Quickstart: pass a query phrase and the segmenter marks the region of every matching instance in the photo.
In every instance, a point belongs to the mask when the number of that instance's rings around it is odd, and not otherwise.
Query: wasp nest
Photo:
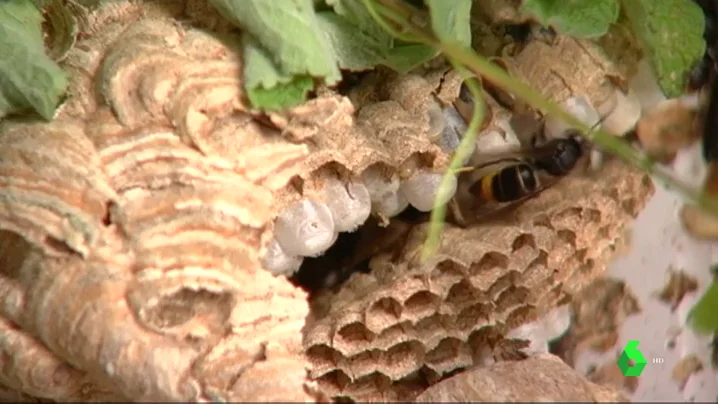
[[[431,262],[419,262],[420,249],[427,237],[429,224],[413,227],[402,250],[376,256],[370,261],[370,274],[356,274],[335,294],[324,298],[315,318],[308,324],[304,343],[311,365],[311,375],[327,395],[358,400],[406,400],[456,370],[491,361],[517,357],[526,345],[512,331],[537,319],[581,289],[602,273],[615,250],[623,246],[624,226],[638,214],[654,190],[650,178],[613,160],[594,175],[568,177],[499,222],[465,229],[448,226],[444,231],[438,253]],[[509,71],[526,81],[547,84],[542,90],[590,125],[625,112],[616,110],[617,97],[627,96],[607,78],[613,73],[610,62],[598,63],[593,50],[571,39],[559,37],[553,47],[547,46],[539,61],[529,57],[537,51],[531,44],[515,56],[504,59]],[[493,151],[513,144],[507,113],[489,98],[490,121],[485,124],[477,145]],[[593,73],[589,79],[560,67],[576,63]],[[560,122],[547,122],[546,131],[562,132],[565,128],[556,129]],[[456,90],[445,75],[441,91]],[[634,123],[638,116],[632,115],[615,121]],[[567,76],[562,80],[556,79],[554,69]],[[562,56],[560,50],[568,47],[572,51]],[[483,142],[489,135],[497,138]]]
[[[347,96],[326,89],[302,107],[258,118],[245,106],[239,38],[176,24],[181,8],[158,5],[142,13],[134,2],[116,2],[85,17],[81,31],[87,33],[62,63],[71,74],[70,96],[52,123],[4,122],[0,146],[0,384],[26,395],[63,401],[118,400],[197,400],[258,401],[315,400],[319,392],[356,398],[395,398],[400,391],[417,393],[417,373],[431,384],[449,372],[492,357],[511,357],[523,342],[502,338],[512,329],[533,320],[602,271],[624,224],[640,210],[652,187],[645,177],[615,162],[606,167],[599,178],[569,178],[519,209],[506,223],[466,229],[447,228],[435,260],[420,265],[416,253],[427,232],[426,224],[413,228],[397,262],[381,254],[373,259],[371,275],[356,275],[332,299],[328,312],[309,321],[307,295],[281,275],[296,272],[304,257],[317,256],[331,246],[339,233],[356,230],[372,212],[386,222],[409,205],[428,211],[455,142],[437,141],[448,118],[431,96],[432,91],[442,102],[457,96],[459,86],[439,73],[399,77],[377,73]]]
[[[398,399],[426,387],[418,378],[429,385],[451,371],[482,362],[487,354],[502,357],[506,350],[519,345],[502,337],[511,330],[540,316],[569,295],[574,294],[602,272],[621,240],[623,226],[639,212],[652,190],[651,181],[641,174],[629,171],[620,164],[612,163],[603,168],[601,181],[588,178],[576,178],[565,181],[548,190],[540,197],[528,202],[505,223],[488,225],[465,229],[450,227],[445,230],[438,254],[433,261],[422,265],[418,260],[420,248],[426,237],[428,225],[421,225],[413,229],[399,259],[393,262],[388,254],[373,258],[371,274],[355,274],[340,292],[334,296],[327,314],[309,326],[304,343],[312,365],[312,377],[318,380],[323,390],[334,396],[346,396],[356,399]]]
[[[168,19],[146,19],[128,24],[115,22],[77,46],[66,61],[73,76],[72,96],[51,124],[5,123],[0,151],[0,219],[2,254],[0,273],[3,362],[0,383],[34,396],[65,401],[115,399],[148,400],[309,400],[305,390],[306,374],[300,331],[309,312],[305,293],[260,268],[259,252],[273,216],[274,193],[300,172],[308,147],[284,141],[279,132],[266,130],[245,113],[241,89],[241,61],[231,37],[219,39],[196,29],[185,29]],[[267,377],[281,372],[282,378]]]

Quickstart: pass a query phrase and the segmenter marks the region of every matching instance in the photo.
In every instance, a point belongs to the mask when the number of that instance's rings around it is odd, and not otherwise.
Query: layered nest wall
[[[347,96],[325,88],[310,102],[284,113],[259,116],[249,109],[242,87],[242,63],[236,34],[219,34],[177,23],[177,18],[203,16],[203,24],[223,32],[221,20],[193,2],[191,7],[117,2],[88,17],[83,38],[63,62],[72,79],[70,95],[52,123],[4,121],[0,144],[0,383],[23,399],[40,398],[60,401],[143,400],[311,401],[323,396],[368,400],[408,399],[452,372],[487,360],[517,360],[524,342],[503,338],[510,330],[555,307],[602,273],[615,248],[622,243],[623,227],[641,210],[652,191],[651,180],[617,161],[610,162],[598,175],[569,177],[499,222],[465,229],[447,227],[434,260],[420,264],[417,253],[426,237],[427,223],[414,226],[399,251],[373,256],[369,273],[355,274],[336,291],[323,297],[321,310],[310,312],[308,294],[285,278],[265,271],[259,261],[273,232],[273,220],[287,205],[312,195],[312,187],[296,187],[297,177],[305,184],[320,184],[330,167],[354,179],[373,164],[397,171],[410,157],[420,155],[427,169],[442,173],[450,157],[429,138],[428,98],[432,92],[447,101],[458,95],[458,77],[441,67],[406,76],[375,73]],[[563,79],[562,88],[548,91],[559,102],[571,93],[600,94],[586,85],[603,85],[597,78],[578,83]],[[544,52],[528,47],[510,61],[518,76],[532,52]],[[587,49],[591,46],[563,37],[557,46]]]

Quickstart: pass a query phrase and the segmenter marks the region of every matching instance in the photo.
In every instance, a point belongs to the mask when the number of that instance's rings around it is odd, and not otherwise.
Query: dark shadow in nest
[[[355,72],[351,72],[343,71],[342,77],[343,77],[336,87],[337,92],[342,95],[348,95],[352,89],[360,85],[363,80],[372,71]]]
[[[428,214],[418,211],[412,207],[408,207],[399,215],[391,219],[391,224],[387,227],[381,227],[375,217],[370,217],[357,231],[350,233],[341,233],[334,244],[321,256],[314,258],[306,258],[300,268],[290,280],[294,284],[306,290],[310,295],[310,299],[318,293],[327,290],[336,291],[355,273],[370,273],[369,263],[371,259],[379,254],[389,252],[395,254],[398,259],[411,229],[414,225],[428,219]]]

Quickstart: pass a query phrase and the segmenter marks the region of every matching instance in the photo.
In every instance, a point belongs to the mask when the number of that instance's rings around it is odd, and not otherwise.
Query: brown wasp
[[[464,227],[491,217],[500,216],[539,194],[573,172],[588,155],[584,137],[576,129],[568,129],[562,137],[540,142],[535,139],[542,137],[540,133],[518,136],[524,139],[532,139],[519,151],[482,155],[479,164],[462,169],[459,175],[459,186],[455,197],[450,204],[453,222],[458,225]]]

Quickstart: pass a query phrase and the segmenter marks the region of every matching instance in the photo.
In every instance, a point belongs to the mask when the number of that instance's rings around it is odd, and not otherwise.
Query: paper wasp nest
[[[641,174],[629,171],[622,165],[613,164],[606,166],[600,181],[586,178],[568,180],[544,192],[542,196],[526,203],[508,223],[477,227],[465,230],[451,227],[445,230],[438,256],[425,266],[418,263],[419,250],[426,237],[427,224],[414,229],[397,263],[390,262],[387,256],[375,257],[371,275],[355,275],[332,300],[329,312],[309,327],[305,342],[312,366],[312,376],[318,379],[323,390],[335,396],[348,396],[358,400],[399,399],[414,389],[421,390],[424,386],[415,382],[419,373],[431,383],[449,372],[483,361],[482,356],[510,354],[517,345],[501,338],[510,330],[541,315],[567,295],[575,293],[602,272],[621,240],[623,226],[639,212],[652,190],[651,182]]]
[[[328,90],[303,106],[261,122],[246,109],[238,40],[176,23],[181,9],[158,4],[140,13],[140,2],[116,2],[86,17],[85,36],[63,62],[72,80],[68,99],[52,123],[4,122],[0,147],[0,384],[27,396],[63,401],[134,400],[314,401],[319,393],[357,398],[393,398],[406,387],[414,394],[417,371],[430,382],[492,354],[498,358],[512,355],[520,344],[501,337],[513,327],[534,318],[601,272],[626,222],[640,210],[652,187],[645,177],[616,163],[608,166],[598,179],[568,179],[529,203],[505,224],[465,229],[447,228],[437,259],[426,265],[417,265],[416,254],[427,227],[415,227],[397,263],[377,255],[372,274],[355,276],[334,298],[327,314],[310,320],[307,293],[263,268],[261,261],[278,235],[283,215],[298,203],[330,210],[329,237],[296,247],[294,253],[309,255],[332,243],[336,233],[361,224],[360,214],[343,221],[330,189],[337,180],[355,182],[359,190],[369,167],[385,172],[443,173],[448,157],[427,135],[433,130],[427,102],[430,91],[456,96],[458,86],[447,82],[439,89],[437,76],[376,77],[376,83],[345,97]],[[183,11],[194,16],[207,12],[190,7]]]

